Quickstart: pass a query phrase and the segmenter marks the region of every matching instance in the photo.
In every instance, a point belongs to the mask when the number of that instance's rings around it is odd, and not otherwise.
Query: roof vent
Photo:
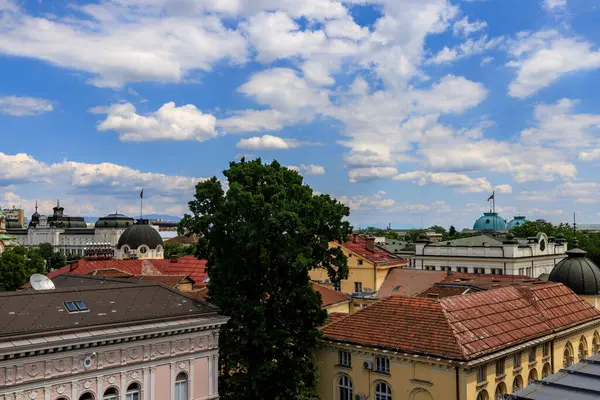
[[[431,298],[438,298],[439,296],[439,294],[437,293],[428,293],[427,296]]]

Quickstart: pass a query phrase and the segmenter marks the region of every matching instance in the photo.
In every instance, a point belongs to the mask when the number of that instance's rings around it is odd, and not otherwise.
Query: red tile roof
[[[332,312],[333,313],[328,313],[326,324],[331,324],[337,322],[351,314],[346,313]]]
[[[540,282],[540,280],[522,275],[501,275],[483,274],[461,273],[454,272],[446,277],[443,281],[443,283],[454,283],[473,286],[486,290],[499,287],[503,287],[515,285],[530,285],[535,282]]]
[[[358,236],[355,243],[352,239],[342,244],[343,247],[364,258],[378,266],[389,266],[393,265],[402,266],[407,265],[407,261],[403,258],[397,257],[392,253],[375,245],[373,251],[367,249],[366,246],[365,238],[361,236]]]
[[[311,283],[314,290],[320,294],[322,298],[322,302],[325,307],[336,304],[342,302],[350,300],[350,296],[340,292],[336,291],[315,283]]]
[[[431,298],[441,298],[460,295],[464,295],[479,291],[479,289],[468,286],[457,286],[443,285],[435,284],[424,291],[416,295],[416,297]]]
[[[383,298],[392,295],[413,296],[423,291],[437,283],[443,281],[447,276],[447,272],[419,270],[402,268],[394,268],[389,271],[377,294],[377,298]],[[401,286],[398,290],[394,290],[397,286]]]
[[[146,260],[119,260],[115,259],[105,260],[95,260],[81,259],[73,263],[72,266],[66,266],[50,273],[47,276],[51,279],[63,273],[70,272],[74,274],[87,274],[102,270],[117,270],[125,274],[134,275],[184,275],[189,277],[195,282],[195,286],[204,286],[207,284],[203,281],[209,276],[206,270],[206,260],[199,260],[192,256],[187,256],[179,258],[176,263],[171,260],[160,259]]]
[[[390,296],[325,327],[323,336],[328,340],[345,342],[405,352],[429,355],[452,360],[466,361],[563,329],[592,320],[600,320],[600,312],[580,298],[564,285],[551,283],[524,287],[507,287],[461,296],[450,297],[439,300],[424,298]]]

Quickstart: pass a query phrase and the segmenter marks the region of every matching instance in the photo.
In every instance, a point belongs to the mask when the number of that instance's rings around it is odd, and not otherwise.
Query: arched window
[[[496,400],[501,400],[503,399],[505,394],[507,394],[507,390],[506,385],[504,382],[500,382],[496,388],[495,395],[496,396],[494,396]]]
[[[79,400],[94,400],[94,397],[92,393],[87,392],[87,393],[82,394],[79,398]]]
[[[538,380],[538,374],[536,369],[531,369],[533,370],[530,370],[528,378],[528,385],[532,383],[536,380]]]
[[[588,353],[587,342],[584,336],[582,336],[579,343],[578,350],[578,361],[582,361],[588,357]]]
[[[563,358],[563,367],[565,368],[569,367],[574,364],[573,363],[574,361],[573,350],[572,346],[570,342],[567,342],[564,349]]]
[[[341,375],[338,380],[338,400],[353,400],[353,392],[352,383],[349,377],[345,375]]]
[[[176,377],[175,388],[175,400],[188,400],[188,377],[184,372],[180,372]]]
[[[520,376],[522,375],[517,375],[514,380],[513,382],[512,391],[513,393],[518,391],[522,389],[523,387],[523,378]]]
[[[476,400],[489,400],[489,397],[486,391],[484,390],[483,390],[478,393],[477,398]]]
[[[111,387],[105,391],[103,396],[103,400],[119,400],[117,388]]]
[[[595,354],[599,352],[600,352],[600,336],[597,330],[596,332],[595,330],[592,342],[592,352]]]
[[[547,363],[543,366],[542,373],[542,379],[547,377],[551,375],[551,367],[549,363]]]
[[[392,400],[392,392],[390,387],[387,383],[383,382],[379,382],[376,386],[375,395],[375,400]]]
[[[128,386],[126,393],[126,400],[139,400],[141,399],[140,392],[140,388],[139,384],[135,383],[133,383]]]

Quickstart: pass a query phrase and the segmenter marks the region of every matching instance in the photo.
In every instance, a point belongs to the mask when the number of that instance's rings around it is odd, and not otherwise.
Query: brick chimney
[[[373,237],[366,237],[365,240],[365,248],[368,250],[373,252],[375,248],[375,238]]]

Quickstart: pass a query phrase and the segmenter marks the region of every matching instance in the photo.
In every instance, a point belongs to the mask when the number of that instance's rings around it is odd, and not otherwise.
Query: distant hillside
[[[161,219],[167,221],[179,222],[181,219],[181,217],[163,214],[147,214],[149,215],[144,215],[144,218],[153,220],[154,219]],[[86,222],[95,222],[97,221],[99,217],[95,217],[88,216],[84,217],[84,218]],[[139,215],[134,215],[133,218],[139,218]]]

